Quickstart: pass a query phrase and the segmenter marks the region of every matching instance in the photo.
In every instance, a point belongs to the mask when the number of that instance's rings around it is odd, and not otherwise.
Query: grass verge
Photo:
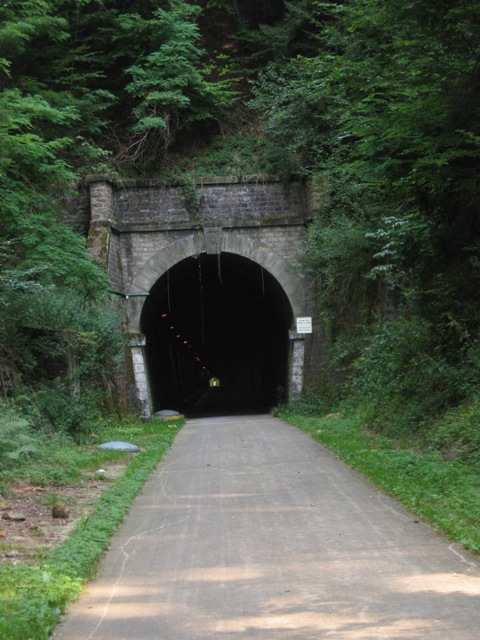
[[[480,473],[477,465],[453,460],[446,460],[437,452],[419,452],[404,446],[390,438],[364,430],[361,425],[352,418],[336,417],[324,418],[303,416],[285,411],[279,414],[280,418],[310,434],[313,438],[334,452],[349,465],[358,470],[379,487],[419,515],[446,533],[450,538],[476,553],[480,553]]]
[[[108,489],[102,494],[90,515],[82,520],[68,539],[50,552],[42,564],[34,565],[4,565],[0,567],[0,639],[5,640],[44,640],[50,636],[66,606],[78,597],[85,581],[93,577],[102,554],[107,547],[111,537],[121,523],[131,504],[156,466],[170,446],[183,421],[173,422],[132,423],[127,426],[116,428],[102,434],[104,440],[123,440],[134,442],[141,448],[141,452],[133,457],[124,474]]]

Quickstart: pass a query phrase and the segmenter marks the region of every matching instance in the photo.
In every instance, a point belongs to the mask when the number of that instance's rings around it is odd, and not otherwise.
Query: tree
[[[316,43],[316,52],[271,64],[255,84],[253,106],[266,115],[265,128],[274,139],[287,141],[288,150],[301,159],[307,172],[320,174],[329,185],[330,198],[322,217],[311,227],[305,266],[325,284],[320,288],[321,308],[329,308],[340,336],[341,305],[350,311],[350,325],[362,326],[368,336],[364,306],[375,309],[376,294],[359,307],[356,297],[367,281],[376,282],[385,302],[382,322],[388,323],[393,314],[415,315],[428,324],[432,340],[424,341],[426,361],[450,363],[441,370],[452,372],[462,360],[466,379],[470,379],[472,356],[479,351],[476,337],[480,312],[477,293],[480,220],[478,198],[479,163],[478,80],[480,5],[478,1],[397,3],[393,0],[314,2],[321,13],[316,34],[309,30],[308,41]],[[350,297],[330,295],[347,275],[351,276]],[[453,384],[450,377],[449,387],[468,393],[469,385]],[[335,260],[328,252],[335,247]]]
[[[132,80],[126,85],[126,91],[137,100],[132,112],[134,122],[132,129],[134,136],[126,155],[132,163],[143,165],[151,164],[163,156],[172,144],[177,128],[186,128],[197,122],[215,119],[225,109],[233,104],[234,94],[228,81],[207,81],[201,67],[202,51],[198,48],[199,30],[194,21],[199,13],[199,6],[169,1],[167,9],[157,9],[150,20],[151,28],[157,39],[152,51],[140,56],[126,71]],[[119,20],[120,27],[130,34],[138,21],[138,16],[126,15]]]
[[[17,67],[13,62],[2,65],[3,79],[0,95],[0,144],[2,151],[0,162],[0,184],[1,202],[0,249],[2,256],[0,263],[0,394],[9,395],[20,384],[28,384],[38,389],[61,371],[66,372],[66,359],[72,344],[65,336],[77,336],[88,330],[91,335],[90,341],[78,341],[78,358],[91,370],[102,360],[107,377],[119,345],[110,340],[106,350],[100,346],[101,327],[112,314],[104,303],[109,287],[108,278],[87,254],[84,238],[70,229],[63,221],[61,205],[66,195],[75,189],[78,178],[77,172],[67,159],[77,141],[65,133],[73,131],[82,118],[76,104],[62,104],[62,100],[49,100],[48,90],[41,93],[28,92],[35,84],[23,76],[16,84],[13,72]],[[47,14],[44,21],[33,11],[32,28],[23,25],[22,6],[17,9],[18,29],[14,30],[15,22],[3,26],[11,35],[4,53],[14,54],[23,51],[24,42],[33,37],[37,18],[40,25],[52,25]],[[33,9],[45,8],[45,3],[30,3]],[[60,371],[53,365],[60,358],[64,361]],[[92,356],[92,344],[97,344],[98,348]],[[87,308],[89,321],[85,321]],[[15,33],[19,41],[15,45]]]

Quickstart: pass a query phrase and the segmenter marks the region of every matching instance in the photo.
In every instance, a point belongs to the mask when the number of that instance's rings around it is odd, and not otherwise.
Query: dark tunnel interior
[[[288,372],[288,333],[292,320],[291,306],[284,291],[275,278],[258,264],[246,258],[233,254],[208,255],[204,253],[181,261],[160,278],[150,292],[142,310],[141,327],[146,339],[147,364],[154,411],[165,409],[176,409],[188,416],[265,412],[285,398]]]

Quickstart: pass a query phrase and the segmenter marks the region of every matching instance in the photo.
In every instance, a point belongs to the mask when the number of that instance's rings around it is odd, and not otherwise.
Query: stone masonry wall
[[[131,225],[150,225],[161,222],[172,225],[190,225],[195,222],[228,227],[246,223],[269,224],[279,224],[298,219],[304,219],[307,211],[307,198],[303,184],[299,182],[284,183],[278,181],[268,182],[263,180],[255,182],[218,180],[218,182],[201,183],[179,186],[148,186],[124,185],[116,188],[114,197],[115,221],[124,229]],[[108,209],[108,202],[104,201],[101,206]]]
[[[262,179],[242,180],[234,178],[218,178],[185,185],[156,185],[135,182],[114,183],[105,176],[91,176],[90,183],[92,218],[90,230],[90,246],[92,254],[107,267],[115,289],[124,292],[136,274],[151,257],[182,238],[195,236],[197,242],[203,243],[203,228],[221,227],[225,233],[234,233],[255,244],[264,246],[292,265],[296,262],[303,243],[305,226],[309,216],[308,204],[311,199],[302,181],[285,183],[274,179]]]
[[[312,211],[321,201],[321,190],[307,189],[302,181],[283,182],[273,179],[244,180],[233,178],[221,178],[189,184],[165,185],[138,183],[115,183],[105,176],[91,176],[90,184],[91,222],[89,232],[89,247],[92,254],[108,269],[113,289],[124,297],[127,319],[133,341],[131,347],[131,364],[136,387],[136,397],[145,416],[149,415],[150,407],[148,376],[142,346],[134,341],[142,338],[140,331],[143,294],[148,292],[162,274],[174,264],[194,254],[204,252],[230,251],[255,261],[271,272],[284,289],[295,315],[309,314],[306,279],[297,273],[296,266]],[[301,392],[304,376],[304,348],[312,341],[292,340],[289,391],[293,396]],[[312,374],[315,366],[307,354]]]

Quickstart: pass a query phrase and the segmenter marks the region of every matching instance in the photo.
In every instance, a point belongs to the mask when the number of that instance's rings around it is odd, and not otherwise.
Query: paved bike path
[[[477,640],[480,636],[480,566],[477,561],[374,488],[307,435],[268,415],[243,417],[207,418],[188,421],[132,508],[103,560],[99,576],[69,611],[54,635],[59,640],[313,640],[434,639]]]

